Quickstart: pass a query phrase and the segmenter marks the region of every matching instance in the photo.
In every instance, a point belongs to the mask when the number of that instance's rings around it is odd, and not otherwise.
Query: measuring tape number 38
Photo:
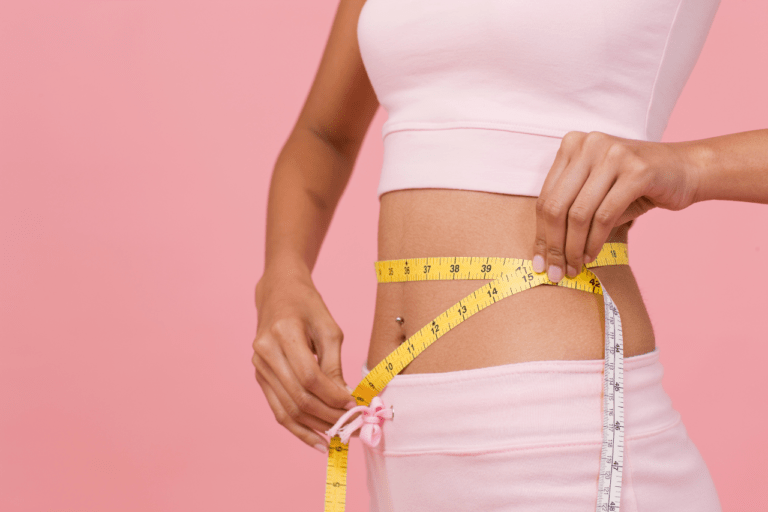
[[[358,405],[367,406],[366,413],[374,410],[379,417],[391,418],[392,410],[375,407],[380,400],[377,396],[391,380],[424,350],[441,336],[474,314],[504,298],[540,285],[553,285],[604,295],[605,337],[604,384],[602,396],[603,423],[596,512],[619,512],[624,453],[623,344],[621,321],[618,309],[596,275],[587,268],[611,265],[628,265],[627,243],[605,243],[595,261],[583,266],[581,273],[572,278],[565,277],[557,283],[550,281],[545,273],[534,273],[531,260],[512,258],[490,257],[440,257],[375,261],[378,283],[427,280],[494,279],[462,299],[406,340],[369,372],[352,393]],[[348,450],[352,432],[364,422],[362,415],[346,426],[325,431],[330,437],[326,479],[325,512],[345,512],[346,482]],[[374,428],[366,431],[366,436],[380,437],[382,430]],[[361,409],[353,408],[339,420],[338,425]]]

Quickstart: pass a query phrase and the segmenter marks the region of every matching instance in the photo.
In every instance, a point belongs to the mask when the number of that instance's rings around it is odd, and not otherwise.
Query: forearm
[[[342,152],[307,129],[296,129],[291,135],[278,156],[271,179],[267,210],[265,257],[265,271],[304,272],[311,274],[338,202],[350,176],[354,162],[354,156]]]
[[[716,199],[740,201],[768,204],[768,129],[763,129],[724,135],[711,138],[686,142],[698,185],[694,202]]]

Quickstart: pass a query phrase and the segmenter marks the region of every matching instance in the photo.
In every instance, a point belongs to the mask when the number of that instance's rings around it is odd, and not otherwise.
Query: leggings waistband
[[[383,422],[381,443],[375,448],[390,455],[404,455],[428,452],[472,453],[549,445],[602,443],[602,401],[604,360],[560,360],[532,361],[448,372],[408,374],[396,374],[379,395],[386,407],[393,406],[395,418]],[[673,426],[681,419],[661,385],[663,370],[657,347],[654,351],[624,359],[625,438],[629,439],[651,435]],[[361,368],[363,378],[369,371],[364,363]]]

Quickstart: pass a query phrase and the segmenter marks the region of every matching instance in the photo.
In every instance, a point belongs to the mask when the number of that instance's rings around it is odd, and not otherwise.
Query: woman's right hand
[[[256,287],[257,331],[253,345],[254,353],[252,362],[256,370],[256,379],[261,387],[278,423],[308,445],[327,452],[328,442],[317,431],[323,432],[331,428],[348,409],[356,405],[343,378],[340,358],[343,333],[332,317],[306,269],[287,269],[263,274]]]

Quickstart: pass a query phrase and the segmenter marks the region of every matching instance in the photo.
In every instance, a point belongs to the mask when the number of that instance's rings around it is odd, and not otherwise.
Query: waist
[[[536,231],[536,207],[537,196],[497,193],[485,191],[443,188],[427,188],[397,189],[381,196],[378,232],[378,260],[430,256],[498,256],[530,259],[533,255],[533,247]],[[613,229],[606,241],[627,243],[628,223]]]
[[[404,369],[403,374],[448,371],[533,360],[570,359],[601,359],[603,352],[603,300],[599,295],[553,286],[540,286],[495,303],[448,332]],[[379,241],[378,260],[448,256],[487,256],[531,259],[535,232],[535,197],[446,189],[396,190],[382,196],[379,223]],[[462,298],[489,282],[485,280],[456,280],[378,283],[373,328],[367,362],[373,367],[404,341]],[[626,357],[646,353],[655,347],[651,324],[636,282],[628,265],[592,268],[614,299],[620,311],[624,328]],[[608,241],[626,243],[628,227],[616,228]]]

